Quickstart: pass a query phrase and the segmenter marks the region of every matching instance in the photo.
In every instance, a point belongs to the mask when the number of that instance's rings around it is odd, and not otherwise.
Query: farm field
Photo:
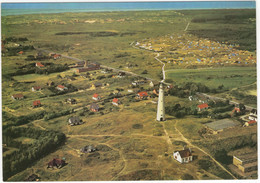
[[[91,12],[2,16],[2,112],[4,181],[23,181],[33,174],[39,175],[41,181],[91,181],[158,180],[204,180],[243,179],[256,179],[257,175],[241,177],[228,168],[232,161],[232,155],[238,153],[240,149],[257,150],[257,125],[245,127],[245,122],[240,118],[252,113],[248,106],[253,109],[257,107],[255,31],[255,9],[235,10],[186,10]],[[165,101],[166,121],[160,122],[156,121],[159,83],[163,79]],[[227,118],[239,125],[219,131],[210,130],[205,124]],[[173,153],[190,147],[194,161],[182,164],[173,158]],[[54,158],[67,162],[60,168],[48,168]],[[83,147],[92,145],[96,149],[92,152],[85,153],[81,151]],[[162,67],[164,63],[166,77],[163,78]],[[79,67],[90,69],[81,73]],[[198,94],[206,94],[212,98],[202,97]],[[204,109],[199,108],[205,103],[209,105]],[[219,96],[223,100],[217,100],[213,98]],[[96,66],[92,71],[91,64]],[[74,125],[73,119],[79,123]],[[206,31],[201,35],[201,29]],[[143,99],[140,92],[144,95]]]

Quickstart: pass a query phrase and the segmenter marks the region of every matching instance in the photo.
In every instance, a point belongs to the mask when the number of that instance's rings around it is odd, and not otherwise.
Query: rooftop
[[[205,125],[212,129],[216,131],[219,130],[221,130],[227,128],[232,127],[237,125],[238,124],[233,121],[229,119],[221,119],[223,120],[213,121],[215,122],[206,123]]]

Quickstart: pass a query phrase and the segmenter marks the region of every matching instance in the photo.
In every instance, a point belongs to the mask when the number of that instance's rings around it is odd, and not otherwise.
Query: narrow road
[[[184,31],[186,32],[190,24],[190,23],[189,21]]]
[[[157,57],[161,56],[160,55],[158,52],[156,57],[154,57],[157,61],[158,61],[163,64],[162,69],[163,76],[163,80],[160,82],[164,82],[165,78],[165,72],[164,68],[165,66],[165,62],[164,64],[161,60],[160,61]]]

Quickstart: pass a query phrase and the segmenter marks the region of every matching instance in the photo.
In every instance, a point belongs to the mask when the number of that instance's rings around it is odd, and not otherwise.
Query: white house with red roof
[[[192,161],[193,159],[192,152],[190,148],[187,148],[189,149],[185,149],[180,151],[174,151],[173,154],[173,158],[176,160],[181,163],[187,163]]]
[[[137,95],[137,98],[142,99],[147,98],[148,97],[148,93],[144,91],[143,92],[139,92]]]
[[[114,98],[112,102],[112,104],[118,106],[120,104],[121,104],[119,100],[120,99]]]
[[[20,93],[19,94],[15,94],[11,96],[13,98],[11,99],[18,100],[25,98],[24,97],[24,95]]]
[[[33,86],[32,89],[32,91],[40,91],[41,89],[41,87],[39,86]]]
[[[68,89],[68,88],[62,85],[59,85],[55,88],[57,88],[57,90],[63,91]]]
[[[201,104],[197,106],[198,110],[198,111],[202,111],[208,109],[209,107],[207,103],[202,103],[204,104]]]
[[[36,67],[41,68],[45,66],[43,65],[39,62],[37,62],[36,65]]]
[[[96,93],[95,93],[92,98],[92,99],[96,100],[100,100],[102,98]]]

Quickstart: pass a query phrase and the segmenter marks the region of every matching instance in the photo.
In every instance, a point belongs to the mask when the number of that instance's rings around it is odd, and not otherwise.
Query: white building
[[[189,148],[190,149],[186,149],[179,151],[174,151],[173,154],[173,158],[176,160],[181,163],[187,163],[192,161],[193,159],[192,152],[191,154],[191,149]]]

